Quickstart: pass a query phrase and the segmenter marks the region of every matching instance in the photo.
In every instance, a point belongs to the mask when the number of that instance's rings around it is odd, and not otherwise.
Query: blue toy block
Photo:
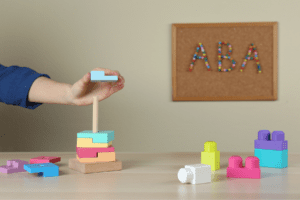
[[[111,130],[105,131],[99,131],[95,133],[94,134],[92,130],[87,130],[77,133],[77,138],[93,138],[93,143],[109,143],[109,142],[114,140],[114,131],[109,131]]]
[[[59,167],[56,165],[52,163],[45,163],[41,164],[28,164],[24,165],[24,169],[30,173],[38,173],[38,175],[43,175],[43,177],[50,177],[59,176]]]
[[[104,71],[91,71],[91,81],[94,82],[98,81],[105,82],[116,82],[118,80],[118,76],[105,76],[105,75]]]
[[[279,168],[286,168],[288,165],[288,149],[280,151],[275,150],[259,149],[255,149],[254,152],[254,156],[258,157],[260,161],[260,167]]]

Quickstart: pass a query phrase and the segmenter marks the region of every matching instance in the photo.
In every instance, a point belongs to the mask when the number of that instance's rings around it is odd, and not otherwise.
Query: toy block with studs
[[[59,167],[56,165],[52,163],[44,163],[40,164],[28,164],[24,165],[24,169],[30,173],[38,173],[38,175],[42,175],[44,177],[52,177],[59,176]]]
[[[201,152],[201,164],[203,164],[210,165],[212,171],[215,171],[220,169],[220,151],[217,150],[217,143],[213,141],[206,141],[204,145],[204,150],[205,151]]]
[[[122,170],[122,162],[118,160],[117,160],[113,162],[95,162],[85,163],[79,162],[79,160],[75,158],[69,160],[69,168],[80,172],[83,173],[95,173],[102,172],[117,171]]]
[[[289,141],[285,140],[285,135],[283,131],[274,131],[272,134],[272,138],[271,140],[271,135],[269,130],[260,130],[258,133],[258,138],[259,139],[255,140],[254,147],[256,149],[262,149],[275,150],[280,151],[288,149],[288,142]]]
[[[269,130],[260,130],[258,133],[258,139],[254,141],[254,145],[255,149],[254,152],[254,156],[258,157],[260,161],[260,167],[279,168],[286,168],[288,165],[288,142],[289,141],[285,140],[285,135],[283,131],[273,131],[271,135]]]
[[[257,157],[251,156],[247,157],[245,161],[245,167],[243,167],[243,159],[239,156],[231,156],[229,159],[229,165],[227,169],[227,177],[236,178],[241,178],[260,179],[261,177],[261,171],[259,165],[259,160]]]
[[[57,157],[51,156],[50,157],[44,156],[41,156],[37,157],[30,159],[30,164],[46,163],[56,163],[61,161],[61,157]]]
[[[178,172],[178,178],[181,183],[188,183],[195,184],[211,182],[211,167],[210,165],[200,164],[196,164],[194,165],[185,165],[185,168],[181,168]]]
[[[23,160],[15,159],[13,160],[7,160],[7,165],[0,166],[0,172],[3,173],[9,174],[13,173],[26,172],[26,170],[24,170],[24,165],[27,164],[28,164],[28,162]]]
[[[112,141],[111,141],[108,143],[95,143],[93,142],[93,138],[77,138],[77,147],[84,148],[107,148],[111,146],[112,146]]]
[[[91,71],[91,81],[93,82],[97,81],[106,82],[114,82],[118,81],[118,76],[114,76],[108,75],[110,76],[105,75],[105,72],[103,71]]]

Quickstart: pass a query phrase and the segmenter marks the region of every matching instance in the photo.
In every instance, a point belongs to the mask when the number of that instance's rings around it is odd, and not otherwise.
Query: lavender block
[[[275,150],[280,151],[288,149],[288,142],[289,141],[285,140],[285,135],[283,131],[274,131],[272,134],[272,141],[271,138],[270,131],[266,130],[260,130],[258,133],[258,138],[254,143],[254,148],[256,149],[260,149]]]
[[[7,165],[0,166],[0,172],[9,174],[14,173],[22,172],[26,172],[26,170],[24,170],[24,166],[25,164],[29,164],[29,162],[17,159],[13,159],[15,160],[9,160],[7,161]]]

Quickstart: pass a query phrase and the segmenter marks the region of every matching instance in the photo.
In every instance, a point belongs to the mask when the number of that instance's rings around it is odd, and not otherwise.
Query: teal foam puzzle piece
[[[288,165],[288,149],[280,151],[275,150],[259,149],[255,149],[254,152],[254,156],[258,157],[260,161],[260,167],[279,168],[286,168]]]
[[[94,82],[98,81],[105,82],[116,82],[118,80],[118,76],[105,76],[105,72],[103,71],[91,71],[91,81]]]
[[[114,131],[109,130],[105,131],[99,131],[95,133],[94,134],[92,130],[87,130],[77,133],[77,138],[93,138],[93,143],[109,143],[109,142],[114,140]]]
[[[43,175],[43,177],[50,177],[59,176],[59,167],[56,165],[52,163],[44,163],[40,164],[28,164],[24,165],[24,169],[30,173],[38,173],[38,175]]]

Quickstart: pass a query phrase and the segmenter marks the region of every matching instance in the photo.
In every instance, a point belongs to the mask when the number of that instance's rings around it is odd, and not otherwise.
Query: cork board
[[[203,101],[266,100],[277,100],[277,84],[278,44],[277,40],[278,22],[259,22],[257,23],[217,23],[195,24],[172,24],[172,91],[173,101]],[[220,41],[226,41],[231,44],[232,48],[231,56],[237,64],[230,72],[218,72],[218,46]],[[203,44],[211,71],[206,67],[204,60],[196,59],[192,71],[188,70],[199,43]],[[261,68],[261,73],[258,73],[258,67],[255,60],[248,60],[242,72],[240,70],[249,49],[252,42],[256,47]],[[222,59],[222,69],[229,69],[233,63],[228,59]],[[226,45],[222,45],[221,55],[226,55],[229,50]],[[203,55],[200,49],[198,56]],[[253,52],[250,56],[254,56]]]

